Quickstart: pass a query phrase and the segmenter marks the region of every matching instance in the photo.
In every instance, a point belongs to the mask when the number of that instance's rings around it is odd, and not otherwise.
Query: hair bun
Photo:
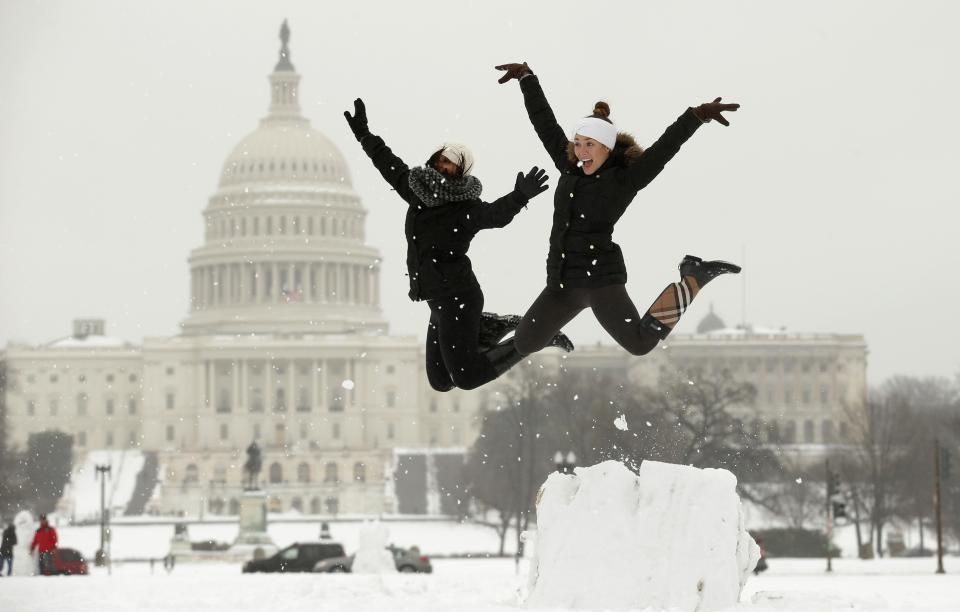
[[[609,117],[610,113],[610,107],[606,102],[602,101],[598,101],[595,105],[593,112],[593,116],[605,119]]]

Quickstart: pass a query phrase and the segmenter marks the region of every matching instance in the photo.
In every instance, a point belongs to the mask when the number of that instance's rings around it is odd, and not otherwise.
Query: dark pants
[[[5,554],[5,555],[0,556],[0,574],[4,573],[3,572],[3,568],[4,564],[7,564],[7,570],[6,575],[10,576],[12,572],[13,554],[8,554],[10,555]]]
[[[490,361],[481,350],[478,342],[484,299],[482,291],[477,288],[454,296],[429,300],[428,305],[431,311],[426,340],[426,365],[428,381],[433,389],[444,392],[456,387],[466,390],[474,389],[496,378],[498,374]]]
[[[54,569],[52,552],[45,552],[39,553],[39,568],[40,574],[45,576],[52,575],[55,573]]]
[[[542,350],[560,330],[584,309],[590,308],[599,322],[615,341],[633,355],[643,355],[649,352],[657,345],[659,338],[639,325],[640,315],[625,289],[623,284],[593,288],[555,289],[545,288],[524,315],[516,331],[515,340],[517,350],[524,355]]]

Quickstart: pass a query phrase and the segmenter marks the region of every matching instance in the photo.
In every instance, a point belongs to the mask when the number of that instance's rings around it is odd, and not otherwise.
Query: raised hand
[[[495,69],[507,71],[498,79],[498,83],[503,84],[514,78],[519,79],[524,76],[532,73],[532,72],[526,62],[521,63],[511,63],[495,66]]]
[[[524,176],[522,172],[518,172],[515,186],[515,190],[519,192],[529,200],[548,189],[546,182],[549,178],[546,174],[545,170],[535,166]]]
[[[364,103],[361,98],[357,98],[354,102],[354,113],[351,117],[350,111],[344,111],[344,116],[356,138],[360,140],[365,136],[370,134],[368,127],[368,122]]]
[[[721,97],[717,97],[713,102],[704,103],[694,108],[695,113],[703,122],[709,122],[714,119],[724,126],[730,125],[725,117],[720,113],[727,111],[733,112],[738,110],[741,104],[733,103],[721,103]]]

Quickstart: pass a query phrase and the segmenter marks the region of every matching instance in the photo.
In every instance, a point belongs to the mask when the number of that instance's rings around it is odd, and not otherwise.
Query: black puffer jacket
[[[409,167],[376,135],[366,135],[361,140],[362,147],[383,177],[409,205],[405,223],[405,231],[407,242],[407,265],[410,282],[409,297],[413,300],[427,300],[479,288],[479,284],[473,272],[470,260],[466,254],[473,238],[480,230],[506,226],[529,200],[516,190],[488,204],[476,199],[459,202],[451,202],[432,207],[426,206],[413,192],[408,183]]]
[[[614,226],[640,189],[653,180],[702,123],[690,108],[678,118],[653,145],[643,151],[628,134],[620,133],[610,157],[592,175],[585,175],[569,149],[569,139],[557,122],[536,76],[532,75],[519,80],[529,118],[552,160],[561,173],[555,192],[554,212],[547,263],[547,286],[554,289],[571,288],[594,288],[627,282],[627,273],[620,248],[612,239]],[[655,214],[651,218],[660,219],[663,215]]]

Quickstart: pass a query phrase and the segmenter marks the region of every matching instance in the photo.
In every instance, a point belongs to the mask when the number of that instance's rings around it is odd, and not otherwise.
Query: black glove
[[[522,172],[518,173],[515,185],[515,191],[519,193],[528,200],[540,194],[548,189],[546,182],[549,178],[544,170],[535,166],[524,176]]]
[[[498,79],[498,83],[503,84],[514,78],[519,79],[529,74],[533,74],[526,62],[521,63],[512,63],[495,66],[495,69],[507,71]]]
[[[370,134],[364,103],[361,98],[357,98],[354,102],[354,115],[350,115],[349,111],[344,111],[344,115],[353,133],[358,141]]]

